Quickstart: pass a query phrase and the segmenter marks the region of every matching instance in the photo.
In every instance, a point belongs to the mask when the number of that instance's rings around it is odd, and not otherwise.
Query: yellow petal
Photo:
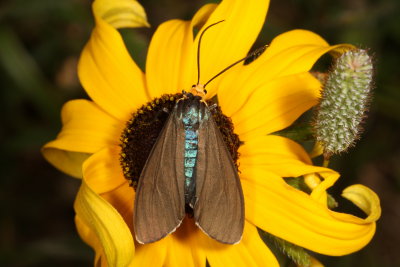
[[[314,257],[311,256],[310,259],[311,257],[311,263],[310,267],[323,267],[325,266]]]
[[[214,11],[218,6],[217,4],[206,4],[199,9],[193,17],[191,22],[192,24],[192,28],[197,27],[199,27],[200,28],[204,26],[209,17]]]
[[[172,235],[168,236],[168,249],[166,261],[165,266],[172,266],[170,267],[179,266],[205,266],[206,260],[206,256],[198,241],[199,235],[203,235],[199,228],[195,226],[194,220],[191,218],[185,218],[183,222],[177,230]]]
[[[246,221],[242,240],[240,243],[233,245],[226,245],[212,239],[204,234],[200,236],[200,243],[207,256],[207,259],[211,266],[279,266],[277,260],[260,238],[255,227],[247,222]]]
[[[132,262],[130,266],[134,267],[139,266],[151,266],[158,267],[165,266],[165,260],[167,253],[168,241],[168,237],[156,242],[144,245],[136,244],[136,249],[134,257]]]
[[[56,140],[50,142],[43,147],[42,152],[45,158],[51,163],[59,169],[75,177],[82,177],[82,172],[81,170],[83,161],[91,154],[110,144],[116,145],[124,125],[103,111],[93,102],[85,100],[74,100],[66,103],[61,112],[63,127]]]
[[[122,38],[116,29],[96,15],[96,26],[89,41],[82,52],[78,66],[78,73],[81,83],[92,100],[104,110],[116,118],[122,121],[127,121],[131,113],[149,100],[145,88],[145,78],[143,73],[131,58],[125,46]]]
[[[296,177],[317,173],[325,179],[315,187],[310,196],[322,204],[326,204],[327,200],[326,190],[334,184],[339,177],[338,173],[330,169],[311,165],[311,160],[301,146],[287,138],[276,136],[266,136],[264,137],[258,137],[248,141],[240,148],[239,153],[241,153],[240,164],[241,168],[252,167],[260,167],[277,174],[282,177]]]
[[[316,142],[312,150],[309,154],[310,158],[314,158],[319,156],[323,154],[323,149],[324,149],[321,143],[320,142]]]
[[[53,143],[53,148],[64,150],[89,153],[93,153],[108,145],[117,145],[119,141],[118,141],[124,125],[103,111],[94,103],[90,101],[81,99],[82,100],[73,100],[68,102],[63,106],[61,114],[63,127],[57,138]]]
[[[131,235],[134,236],[133,225],[133,208],[135,196],[135,193],[132,187],[130,187],[128,181],[125,181],[124,183],[112,190],[105,193],[101,194],[101,198],[102,197],[115,208],[122,217],[128,227],[131,231]]]
[[[292,30],[276,37],[271,43],[267,50],[255,63],[251,68],[261,71],[259,68],[269,66],[270,71],[267,74],[268,77],[284,76],[306,71],[310,70],[315,63],[317,59],[327,52],[342,51],[354,48],[352,45],[344,44],[331,46],[323,39],[318,35],[312,32],[305,30]]]
[[[365,186],[360,184],[356,184],[348,187],[341,193],[343,197],[349,200],[365,212],[369,216],[364,220],[367,222],[373,222],[379,219],[381,212],[379,197],[372,190]]]
[[[82,163],[92,154],[85,153],[68,151],[64,150],[60,150],[53,147],[57,147],[57,145],[53,145],[54,141],[46,144],[42,149],[42,153],[48,162],[49,162],[58,169],[63,172],[73,177],[78,178],[82,178]]]
[[[260,236],[256,227],[247,222],[245,224],[245,228],[242,241],[241,241],[251,254],[253,258],[257,264],[257,266],[279,266],[279,263],[274,255],[262,240]]]
[[[250,162],[254,156],[259,155],[268,155],[274,158],[278,161],[285,159],[293,159],[302,161],[311,165],[311,161],[302,147],[298,144],[290,139],[284,137],[272,135],[268,135],[266,136],[258,136],[251,139],[247,141],[239,148],[239,152],[242,158]]]
[[[132,236],[130,231],[120,214],[105,200],[96,193],[86,184],[84,179],[75,201],[74,208],[77,215],[82,221],[94,234],[101,245],[106,259],[101,259],[101,261],[106,261],[109,266],[128,266],[134,256],[135,248]]]
[[[98,194],[115,208],[122,217],[127,225],[132,231],[133,209],[134,195],[134,189],[130,187],[128,182],[125,178],[122,171],[119,160],[120,147],[116,146],[111,146],[101,150],[90,157],[83,165],[83,172],[87,185],[97,194]]]
[[[183,80],[182,84],[183,88],[187,90],[190,86],[196,83],[198,78],[197,75],[198,70],[197,63],[197,54],[198,48],[196,44],[192,41],[190,52],[187,56],[187,65],[185,68],[185,75],[181,77]],[[207,21],[209,17],[214,11],[218,6],[217,4],[208,4],[201,7],[196,13],[193,17],[191,22],[191,26],[192,31],[197,31],[200,27],[201,29]],[[192,36],[192,32],[190,33]],[[199,49],[202,50],[202,48]]]
[[[209,18],[201,30],[218,21],[224,20],[226,21],[214,27],[207,32],[202,40],[201,47],[200,69],[201,75],[200,82],[205,83],[214,76],[225,68],[239,59],[246,56],[257,37],[263,25],[270,1],[263,0],[243,1],[227,0],[221,2]],[[215,95],[219,78],[213,82],[207,88],[209,97]],[[199,35],[197,35],[195,41],[194,49],[192,49],[192,59],[196,58]],[[197,73],[197,67],[192,69]],[[197,63],[193,59],[192,64]],[[196,78],[198,74],[193,74]]]
[[[253,91],[246,102],[246,104],[235,113],[230,115],[235,127],[235,131],[243,141],[249,140],[255,136],[263,135],[280,130],[289,126],[303,113],[317,103],[317,100],[321,86],[319,81],[306,71],[299,74],[293,75],[278,79],[264,85]]]
[[[298,190],[288,185],[278,176],[261,168],[249,168],[242,168],[241,176],[246,208],[246,219],[266,231],[307,249],[323,254],[339,256],[359,250],[370,241],[375,231],[375,223],[370,222],[352,215],[334,212],[318,202],[305,193]]]
[[[220,104],[225,114],[230,116],[236,112],[243,106],[247,105],[248,98],[254,90],[259,90],[268,83],[278,78],[309,71],[317,60],[325,53],[340,50],[350,49],[352,46],[344,44],[342,45],[330,46],[319,36],[311,32],[303,30],[294,30],[282,34],[275,38],[265,52],[255,61],[248,65],[236,67],[225,74],[223,80],[219,86],[218,93],[220,97]]]
[[[159,97],[163,94],[180,92],[184,89],[190,89],[191,84],[183,84],[183,77],[187,76],[191,71],[188,61],[191,60],[190,56],[190,52],[192,45],[193,36],[190,22],[187,22],[179,20],[170,20],[160,25],[152,38],[149,49],[146,65],[146,75],[149,92],[151,98]]]
[[[102,194],[110,191],[115,189],[123,184],[127,182],[123,175],[119,160],[120,147],[116,146],[111,146],[103,149],[93,155],[87,160],[83,163],[83,172],[85,179],[86,183],[98,194]],[[133,188],[130,189],[133,191]]]
[[[97,0],[93,2],[93,11],[96,16],[101,17],[105,21],[111,25],[116,28],[141,27],[149,27],[147,20],[146,14],[143,8],[137,1],[131,0]]]
[[[94,232],[77,216],[75,216],[75,222],[78,233],[82,240],[86,243],[91,247],[92,247],[95,253],[94,267],[95,266],[104,266],[107,264],[105,258],[104,252],[102,246]]]
[[[196,56],[192,51],[197,51],[197,47],[193,42],[193,27],[202,26],[217,6],[216,4],[208,4],[199,9],[193,18],[191,22],[177,20],[173,20],[166,22],[159,26],[152,39],[150,45],[146,65],[146,75],[149,93],[151,98],[158,97],[163,94],[180,92],[184,90],[188,91],[192,85],[196,83],[196,77],[194,73],[197,73]]]

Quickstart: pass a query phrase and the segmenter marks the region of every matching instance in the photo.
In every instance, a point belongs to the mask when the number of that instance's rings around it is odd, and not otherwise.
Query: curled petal
[[[246,200],[246,219],[266,231],[300,246],[319,253],[338,256],[351,253],[360,249],[370,241],[375,231],[375,223],[344,213],[333,212],[323,205],[306,194],[288,185],[279,177],[263,168],[244,168],[241,175],[243,189]]]
[[[339,177],[338,173],[330,169],[311,165],[311,160],[301,146],[288,138],[270,135],[271,136],[261,136],[247,142],[239,149],[242,156],[240,159],[240,165],[244,167],[260,167],[277,174],[282,177],[297,177],[305,175],[318,173],[324,180],[313,188],[311,195],[311,197],[322,204],[326,205],[327,201],[327,197],[326,190],[334,184]]]
[[[381,214],[380,201],[378,196],[372,190],[365,186],[360,184],[356,184],[348,187],[342,192],[342,196],[352,202],[366,213],[369,216],[365,220],[365,222],[373,222],[379,219]]]
[[[137,1],[131,0],[96,0],[93,4],[93,10],[95,14],[111,25],[116,28],[141,27],[149,27],[144,9]]]
[[[98,240],[88,243],[92,245],[96,244],[101,244],[101,249],[97,249],[96,253],[103,251],[105,258],[101,258],[101,262],[106,261],[109,266],[128,266],[134,256],[135,248],[132,236],[130,231],[120,214],[114,209],[112,205],[105,200],[95,192],[86,184],[85,180],[83,180],[74,205],[75,212],[82,223],[77,225],[86,225],[87,229],[79,230],[80,234],[89,233],[89,237],[94,237]]]

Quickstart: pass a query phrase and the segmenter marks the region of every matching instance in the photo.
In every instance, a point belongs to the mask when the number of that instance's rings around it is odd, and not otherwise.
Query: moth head
[[[195,84],[197,85],[192,85],[191,90],[190,92],[195,96],[201,96],[199,97],[204,98],[207,92],[204,88],[204,85],[202,84]]]

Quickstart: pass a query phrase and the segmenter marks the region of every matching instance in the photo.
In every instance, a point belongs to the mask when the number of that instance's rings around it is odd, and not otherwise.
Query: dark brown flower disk
[[[127,122],[126,126],[121,135],[121,145],[120,162],[125,178],[129,180],[132,187],[136,190],[140,175],[152,148],[156,141],[163,127],[174,107],[177,100],[181,98],[183,94],[166,94],[147,103],[140,108],[133,114],[131,119]],[[208,100],[207,103],[214,119],[222,135],[228,149],[237,168],[237,161],[239,156],[238,149],[241,144],[238,135],[234,133],[233,123],[230,119],[222,113],[220,106],[215,106],[212,100]]]

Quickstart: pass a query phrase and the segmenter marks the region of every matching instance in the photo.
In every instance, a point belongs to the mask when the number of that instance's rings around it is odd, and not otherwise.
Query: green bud
[[[369,104],[370,96],[370,92],[372,87],[373,67],[371,58],[364,49],[356,49],[344,53],[337,59],[325,83],[315,117],[314,122],[314,129],[317,141],[321,143],[324,148],[324,156],[326,160],[333,154],[345,151],[350,147],[354,145],[362,129],[360,125],[364,118]]]

